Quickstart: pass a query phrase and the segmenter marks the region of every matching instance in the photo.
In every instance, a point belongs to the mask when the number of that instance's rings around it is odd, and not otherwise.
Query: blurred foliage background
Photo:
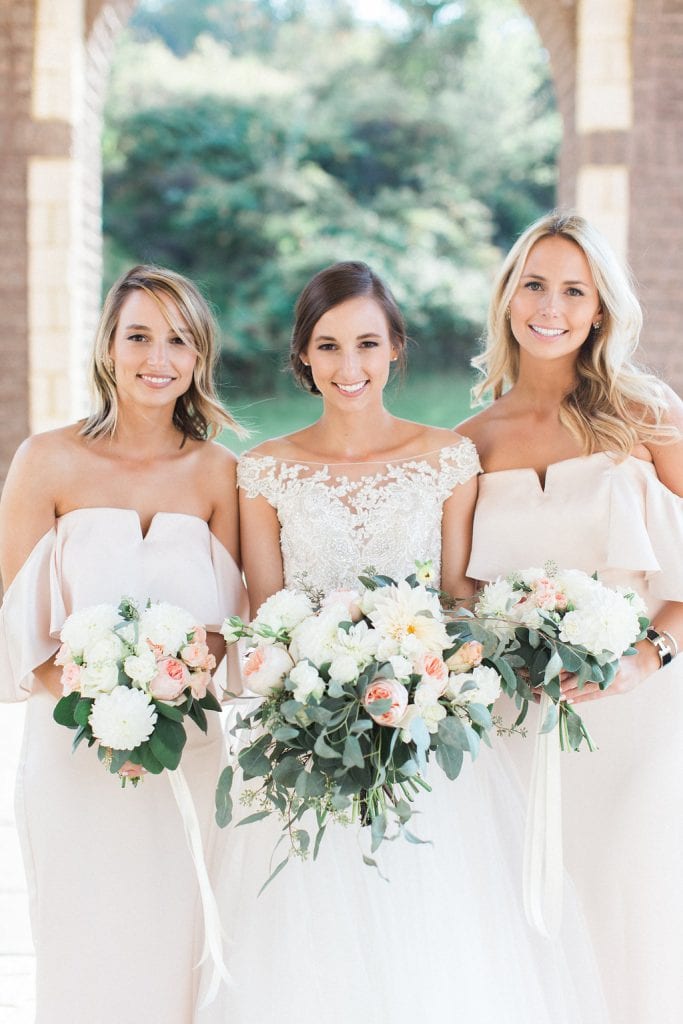
[[[467,413],[468,365],[481,331],[491,277],[503,251],[532,219],[553,205],[560,129],[546,57],[532,24],[514,0],[392,0],[141,0],[116,53],[106,111],[103,151],[104,181],[105,288],[131,264],[145,260],[172,267],[197,280],[214,307],[222,334],[221,373],[226,401],[255,429],[255,439],[312,421],[320,408],[315,400],[295,393],[283,372],[295,297],[310,276],[339,259],[364,259],[389,282],[404,312],[413,341],[408,383],[392,390],[388,403],[400,414],[450,426]]]

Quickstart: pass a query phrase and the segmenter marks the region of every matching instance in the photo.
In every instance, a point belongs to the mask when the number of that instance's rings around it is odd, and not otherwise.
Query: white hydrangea
[[[324,695],[325,683],[313,666],[307,662],[301,662],[290,671],[289,679],[292,686],[294,699],[303,703],[311,696],[318,701]]]
[[[304,620],[313,614],[313,609],[310,598],[303,592],[287,589],[283,589],[269,597],[258,610],[255,618],[251,625],[258,634],[264,626],[276,633],[283,630],[289,633]]]
[[[131,750],[149,738],[153,731],[157,718],[157,713],[148,695],[139,690],[125,686],[117,686],[110,693],[99,695],[93,704],[89,719],[93,734],[103,745],[116,750]]]
[[[187,636],[193,629],[196,624],[196,620],[188,611],[165,602],[158,602],[143,611],[140,618],[138,651],[139,655],[150,643],[157,647],[162,655],[175,656],[180,649],[185,645]]]
[[[580,606],[566,613],[562,620],[559,637],[564,642],[583,647],[600,660],[621,656],[633,643],[639,632],[638,612],[628,599],[621,594],[602,587]]]
[[[65,621],[60,634],[61,642],[66,644],[72,656],[80,658],[86,648],[92,645],[98,640],[108,637],[119,620],[118,610],[112,605],[102,603],[71,614]]]

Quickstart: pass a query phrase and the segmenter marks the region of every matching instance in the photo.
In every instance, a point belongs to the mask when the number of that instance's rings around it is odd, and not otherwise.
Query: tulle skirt
[[[559,939],[552,941],[533,932],[524,917],[521,886],[524,812],[519,784],[502,751],[484,748],[475,764],[466,761],[460,777],[451,783],[434,764],[429,779],[434,791],[422,795],[410,828],[431,844],[418,846],[401,839],[383,844],[376,855],[382,874],[362,862],[369,850],[369,829],[329,824],[317,861],[292,859],[261,895],[256,895],[273,868],[287,853],[287,837],[280,842],[282,823],[274,816],[243,826],[230,825],[219,840],[214,876],[225,929],[227,965],[234,983],[222,989],[211,1004],[197,1011],[196,1024],[350,1024],[358,1019],[380,1024],[413,1024],[417,1020],[475,1024],[602,1024],[608,1020],[592,951],[570,881],[566,881],[563,926]],[[251,811],[237,806],[235,822]],[[206,992],[209,971],[201,984]]]

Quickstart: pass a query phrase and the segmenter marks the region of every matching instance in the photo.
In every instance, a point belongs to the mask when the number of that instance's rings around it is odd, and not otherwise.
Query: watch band
[[[673,660],[674,654],[672,649],[664,635],[660,634],[655,628],[648,628],[646,632],[646,639],[655,646],[660,660],[660,668],[668,664]]]

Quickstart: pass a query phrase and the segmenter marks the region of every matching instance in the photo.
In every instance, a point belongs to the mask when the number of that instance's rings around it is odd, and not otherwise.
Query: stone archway
[[[0,124],[3,130],[0,169],[3,233],[0,248],[0,358],[0,482],[17,444],[30,432],[69,421],[84,412],[84,354],[93,331],[100,291],[101,263],[100,133],[102,104],[114,41],[135,6],[137,0],[0,0]],[[683,390],[683,351],[677,341],[683,315],[683,176],[683,84],[679,72],[679,55],[683,48],[683,0],[520,0],[534,21],[549,53],[565,132],[560,165],[559,202],[576,206],[599,225],[634,268],[646,309],[645,351],[652,364],[673,385]]]

